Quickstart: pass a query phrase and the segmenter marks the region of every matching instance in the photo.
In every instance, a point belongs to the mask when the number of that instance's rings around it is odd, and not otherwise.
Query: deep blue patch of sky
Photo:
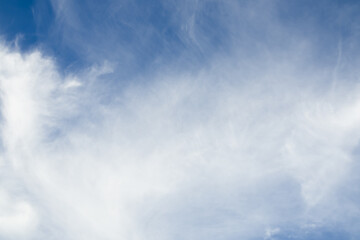
[[[64,67],[77,61],[77,57],[75,53],[71,51],[64,46],[60,44],[54,39],[49,40],[50,38],[55,17],[51,4],[48,0],[14,0],[10,1],[4,0],[0,0],[0,36],[8,42],[15,44],[23,51],[27,51],[39,46],[46,53],[52,56],[56,56],[61,66]]]
[[[281,47],[289,40],[282,35],[276,36],[273,32],[260,24],[242,21],[242,17],[231,16],[239,23],[232,23],[231,29],[227,26],[226,17],[228,13],[223,11],[221,1],[198,1],[200,8],[196,6],[194,1],[163,1],[151,0],[118,1],[105,0],[100,2],[95,0],[79,1],[69,1],[68,12],[76,20],[70,19],[71,24],[66,23],[60,18],[56,18],[52,5],[49,0],[0,0],[0,33],[8,42],[21,35],[19,43],[22,50],[30,49],[36,46],[42,48],[46,53],[55,56],[62,69],[80,67],[109,60],[118,64],[124,76],[130,75],[163,66],[163,63],[175,62],[183,58],[182,66],[196,66],[205,62],[215,53],[231,51],[232,37],[239,38],[244,50],[257,51],[251,45],[257,42],[273,47]],[[330,63],[336,59],[338,42],[342,42],[344,46],[349,46],[344,51],[358,51],[359,44],[345,44],[353,40],[358,31],[360,24],[357,1],[350,0],[342,1],[306,1],[276,1],[277,10],[276,17],[289,33],[308,38],[316,45],[314,56],[318,58],[328,58]],[[184,32],[184,27],[190,27],[192,14],[196,28],[194,32],[196,40],[190,38]],[[240,5],[247,5],[242,1],[232,1]],[[189,21],[188,26],[182,21]],[[258,8],[263,13],[264,9]]]
[[[16,0],[12,1],[0,0],[0,33],[8,42],[14,39],[18,36],[22,35],[22,47],[26,48],[31,45],[35,43],[38,39],[36,33],[36,24],[34,20],[33,15],[32,8],[34,4],[34,0]]]

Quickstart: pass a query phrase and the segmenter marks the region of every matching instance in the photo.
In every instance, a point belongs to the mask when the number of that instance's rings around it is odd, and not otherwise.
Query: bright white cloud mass
[[[173,13],[172,24],[180,24],[177,34],[185,49],[157,56],[152,70],[146,69],[136,76],[132,73],[122,74],[131,68],[135,71],[145,68],[144,57],[134,49],[147,50],[144,45],[134,46],[132,42],[116,44],[116,26],[105,24],[104,36],[98,35],[102,25],[90,25],[95,38],[90,38],[85,34],[71,37],[73,31],[82,31],[86,22],[75,12],[79,10],[68,1],[52,1],[57,19],[53,27],[62,34],[64,43],[69,45],[91,64],[78,70],[59,68],[56,54],[49,56],[41,45],[25,51],[4,41],[0,45],[1,146],[0,153],[0,239],[40,239],[71,240],[124,239],[128,240],[219,239],[357,239],[360,235],[359,143],[360,137],[360,90],[356,36],[329,44],[332,48],[324,55],[318,35],[310,30],[309,36],[286,27],[274,15],[278,5],[261,2],[242,8],[233,1],[222,5],[221,16],[215,25],[204,12],[211,11],[196,1],[192,4],[182,0],[176,11],[171,0],[167,9]],[[131,19],[126,23],[139,34],[156,32],[158,25],[134,24]],[[230,40],[222,42],[205,29],[212,24],[217,32],[225,28]],[[108,12],[124,11],[118,2],[108,0]],[[344,25],[351,11],[347,8],[337,15]],[[90,17],[97,19],[99,13],[89,7]],[[220,51],[215,44],[226,44],[226,50]],[[204,59],[197,61],[193,54],[203,55]],[[139,10],[133,13],[138,16],[146,13]]]

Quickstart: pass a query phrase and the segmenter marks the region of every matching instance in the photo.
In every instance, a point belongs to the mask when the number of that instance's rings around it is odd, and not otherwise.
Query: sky
[[[352,0],[309,1],[279,0],[130,0],[0,0],[0,240],[119,240],[348,240],[360,238],[360,58],[360,2]]]

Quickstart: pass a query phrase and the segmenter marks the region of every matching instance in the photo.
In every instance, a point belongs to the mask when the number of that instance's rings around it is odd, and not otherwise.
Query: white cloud
[[[111,71],[108,67],[90,69],[86,72],[62,79],[57,72],[54,62],[37,52],[24,55],[2,46],[0,52],[1,111],[2,115],[1,131],[3,167],[9,172],[0,176],[5,179],[13,179],[14,184],[4,185],[0,211],[11,210],[0,218],[8,227],[0,227],[0,234],[16,237],[17,232],[24,233],[27,239],[196,239],[215,239],[235,237],[242,239],[270,237],[279,231],[286,232],[287,227],[300,229],[315,222],[321,228],[342,221],[351,226],[352,221],[337,203],[338,195],[354,164],[353,152],[359,141],[359,91],[355,83],[344,81],[344,88],[332,92],[322,85],[327,75],[295,69],[301,59],[286,58],[285,62],[275,55],[272,61],[261,59],[249,60],[248,66],[263,66],[261,71],[247,68],[231,58],[219,60],[195,73],[159,73],[143,85],[132,84],[104,105],[96,92],[98,88],[105,89],[98,77]],[[351,205],[358,210],[358,204]]]
[[[17,238],[26,239],[34,232],[37,226],[38,217],[34,208],[31,204],[23,200],[17,200],[9,196],[7,192],[1,189],[0,196],[0,237],[4,237],[8,239],[14,236]]]

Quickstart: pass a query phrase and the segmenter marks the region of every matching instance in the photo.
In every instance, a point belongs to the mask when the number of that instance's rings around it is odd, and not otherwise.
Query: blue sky
[[[234,46],[243,45],[239,48],[249,48],[256,53],[260,44],[267,48],[281,48],[289,44],[296,44],[297,37],[311,41],[315,51],[314,58],[337,54],[337,46],[341,40],[346,49],[346,41],[354,41],[358,25],[357,6],[356,1],[319,1],[315,3],[311,1],[276,1],[265,3],[242,1],[232,1],[230,5],[236,5],[231,11],[219,1],[179,1],[162,2],[158,1],[106,1],[100,5],[97,1],[29,1],[18,0],[2,3],[1,14],[2,35],[8,41],[13,41],[18,36],[21,49],[25,50],[40,46],[46,54],[55,55],[62,68],[79,67],[106,60],[111,60],[131,68],[135,71],[156,67],[156,61],[175,61],[180,58],[186,58],[182,61],[202,63],[213,54],[229,54]],[[250,20],[246,8],[256,8],[258,15]],[[280,28],[274,32],[272,27]],[[193,24],[194,29],[189,30]]]
[[[301,240],[358,239],[360,235],[359,177],[360,103],[359,69],[360,5],[357,1],[284,1],[157,0],[153,1],[137,0],[74,0],[2,0],[0,4],[0,144],[0,239],[52,239],[56,240],[101,239],[167,240],[172,239],[190,239]]]

